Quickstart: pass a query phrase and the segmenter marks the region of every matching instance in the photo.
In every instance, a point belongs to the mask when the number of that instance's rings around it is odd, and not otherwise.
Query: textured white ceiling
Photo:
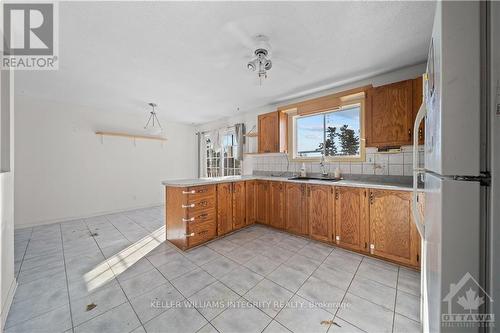
[[[332,85],[350,77],[365,76],[399,68],[425,60],[431,32],[435,4],[430,2],[88,2],[61,2],[59,10],[60,20],[60,62],[58,71],[18,72],[16,78],[16,93],[114,111],[144,114],[150,101],[158,103],[160,117],[173,121],[202,123],[234,114],[237,107],[243,112],[278,101],[307,90]],[[273,67],[262,86],[258,86],[256,75],[245,68],[253,52],[243,45],[233,31],[241,31],[250,37],[260,33],[269,36],[272,49]]]

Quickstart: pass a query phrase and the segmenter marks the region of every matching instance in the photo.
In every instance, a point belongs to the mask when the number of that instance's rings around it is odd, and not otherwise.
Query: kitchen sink
[[[302,181],[311,180],[318,180],[329,181],[333,182],[342,180],[342,178],[323,177],[302,177],[299,176],[295,177],[291,177],[287,179],[292,180],[304,180]]]

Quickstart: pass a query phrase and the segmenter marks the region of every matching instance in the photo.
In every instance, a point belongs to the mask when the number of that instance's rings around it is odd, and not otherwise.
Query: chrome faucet
[[[321,175],[324,177],[328,176],[328,172],[326,172],[325,167],[325,158],[323,153],[321,156],[320,164],[319,162],[321,173]]]

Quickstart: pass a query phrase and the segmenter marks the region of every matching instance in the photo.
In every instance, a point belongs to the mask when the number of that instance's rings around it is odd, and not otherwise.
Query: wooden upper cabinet
[[[285,188],[285,229],[289,232],[301,235],[308,235],[307,213],[306,184],[292,183],[286,183]]]
[[[412,79],[413,88],[412,86],[413,92],[413,122],[416,118],[416,116],[423,101],[423,79],[421,76],[413,80]],[[419,140],[419,144],[424,144],[424,137],[425,131],[424,126],[424,122],[423,120],[419,127],[418,134]]]
[[[307,189],[308,201],[308,211],[309,233],[311,238],[323,241],[332,241],[333,227],[333,202],[332,198],[333,194],[333,186],[323,185],[308,185]]]
[[[269,223],[268,214],[268,204],[269,198],[268,191],[269,181],[256,181],[256,222],[267,224]]]
[[[285,202],[284,197],[285,192],[284,191],[284,184],[281,182],[272,181],[268,184],[270,184],[270,191],[269,196],[270,194],[269,220],[269,224],[274,227],[280,229],[284,228],[284,206]]]
[[[408,145],[412,145],[412,136],[414,115],[413,110],[413,80],[407,80],[369,89],[367,93],[366,126],[366,146],[372,146],[379,147]]]
[[[246,189],[244,180],[239,182],[232,183],[232,187],[233,215],[233,219],[232,221],[233,225],[233,229],[238,229],[244,227],[246,224]]]
[[[335,243],[343,247],[358,251],[368,251],[369,233],[368,222],[368,190],[363,188],[337,187],[335,189]]]
[[[258,116],[258,153],[267,153],[286,152],[286,144],[287,140],[286,135],[286,126],[287,118],[285,114],[279,111],[269,112]]]
[[[223,235],[233,230],[233,212],[232,189],[232,183],[223,183],[217,185],[217,231],[218,235]]]
[[[372,190],[370,192],[370,206],[369,210],[370,222],[370,252],[375,255],[404,264],[417,267],[419,265],[420,243],[420,238],[417,230],[414,224],[411,209],[412,198],[411,197],[411,192],[384,190]]]
[[[245,181],[246,191],[246,203],[245,207],[246,211],[246,225],[255,223],[257,219],[256,212],[257,197],[256,188],[257,188],[255,180]]]

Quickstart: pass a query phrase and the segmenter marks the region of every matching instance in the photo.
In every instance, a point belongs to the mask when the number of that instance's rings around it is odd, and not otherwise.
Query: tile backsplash
[[[329,173],[333,173],[338,166],[342,174],[356,174],[406,176],[412,176],[413,160],[413,146],[403,146],[400,153],[381,153],[377,152],[377,148],[366,148],[365,162],[329,162],[325,164],[326,169]],[[250,161],[246,162],[245,175],[254,171],[283,172],[289,171],[295,173],[299,172],[302,162],[298,162],[288,161],[288,155],[284,154],[272,154],[268,155],[248,155]],[[316,173],[320,172],[320,167],[318,162],[305,162],[307,172],[312,173]],[[424,155],[423,146],[419,146],[419,155],[420,167],[422,167]]]

